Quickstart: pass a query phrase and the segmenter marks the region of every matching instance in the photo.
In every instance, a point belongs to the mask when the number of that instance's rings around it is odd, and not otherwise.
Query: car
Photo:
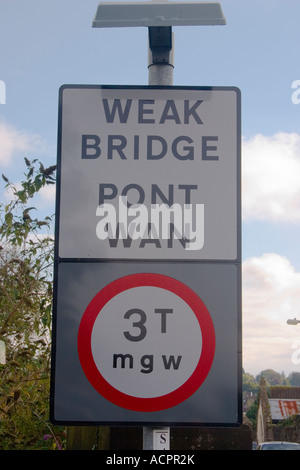
[[[268,442],[263,442],[259,444],[258,445],[256,449],[257,450],[300,450],[300,443],[291,442],[279,441],[272,441]]]

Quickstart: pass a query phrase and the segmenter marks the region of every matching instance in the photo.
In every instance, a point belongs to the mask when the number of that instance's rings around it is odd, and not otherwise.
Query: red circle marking
[[[138,411],[150,412],[163,410],[178,405],[193,394],[205,380],[212,365],[215,351],[215,335],[213,323],[209,313],[205,305],[195,292],[186,285],[175,279],[164,275],[152,273],[139,273],[120,278],[112,282],[99,291],[86,308],[79,327],[78,336],[78,350],[80,362],[84,372],[91,385],[105,398],[111,402],[123,408]],[[186,381],[176,390],[161,396],[146,398],[137,397],[123,393],[115,388],[106,381],[97,367],[93,357],[91,343],[92,332],[95,321],[104,306],[115,296],[128,289],[145,286],[156,287],[170,291],[180,297],[193,311],[198,321],[202,335],[202,351],[197,365],[194,371]]]

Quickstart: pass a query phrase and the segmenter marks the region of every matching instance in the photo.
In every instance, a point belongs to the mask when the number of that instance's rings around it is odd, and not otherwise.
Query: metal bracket
[[[172,27],[160,27],[152,26],[148,28],[149,43],[149,47],[152,53],[152,64],[170,64],[170,55],[172,48]]]

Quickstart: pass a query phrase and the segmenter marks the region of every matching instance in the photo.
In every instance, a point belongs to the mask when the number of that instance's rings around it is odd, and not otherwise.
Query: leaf
[[[26,193],[25,191],[16,191],[15,194],[20,200],[23,203],[25,203],[27,198]]]
[[[38,221],[37,224],[38,227],[45,226],[45,225],[48,226],[49,224],[45,221]]]
[[[37,193],[41,188],[43,184],[41,180],[37,175],[34,181],[35,189]]]
[[[9,228],[10,226],[11,228],[13,219],[13,214],[10,212],[8,213],[6,213],[5,216],[5,222]]]
[[[56,169],[56,165],[52,166],[51,166],[45,169],[44,168],[42,172],[42,170],[40,171],[46,176],[50,176]]]

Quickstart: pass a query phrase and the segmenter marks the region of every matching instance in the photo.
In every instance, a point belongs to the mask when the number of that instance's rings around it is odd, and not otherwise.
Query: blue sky
[[[222,0],[221,5],[227,21],[227,26],[203,27],[174,27],[175,41],[174,85],[197,86],[227,85],[240,87],[242,95],[243,177],[243,316],[244,366],[247,371],[255,374],[266,368],[272,368],[280,372],[300,371],[300,326],[286,326],[286,319],[300,316],[300,104],[294,104],[292,83],[300,78],[299,54],[300,31],[299,27],[300,5],[299,0]],[[58,89],[64,84],[148,85],[147,58],[147,28],[96,29],[91,27],[98,0],[0,0],[0,80],[5,83],[5,103],[0,104],[0,171],[16,182],[22,177],[24,156],[38,158],[47,165],[56,164]],[[39,201],[40,209],[54,211],[53,193],[44,192]],[[3,197],[4,186],[2,181],[0,190]]]

